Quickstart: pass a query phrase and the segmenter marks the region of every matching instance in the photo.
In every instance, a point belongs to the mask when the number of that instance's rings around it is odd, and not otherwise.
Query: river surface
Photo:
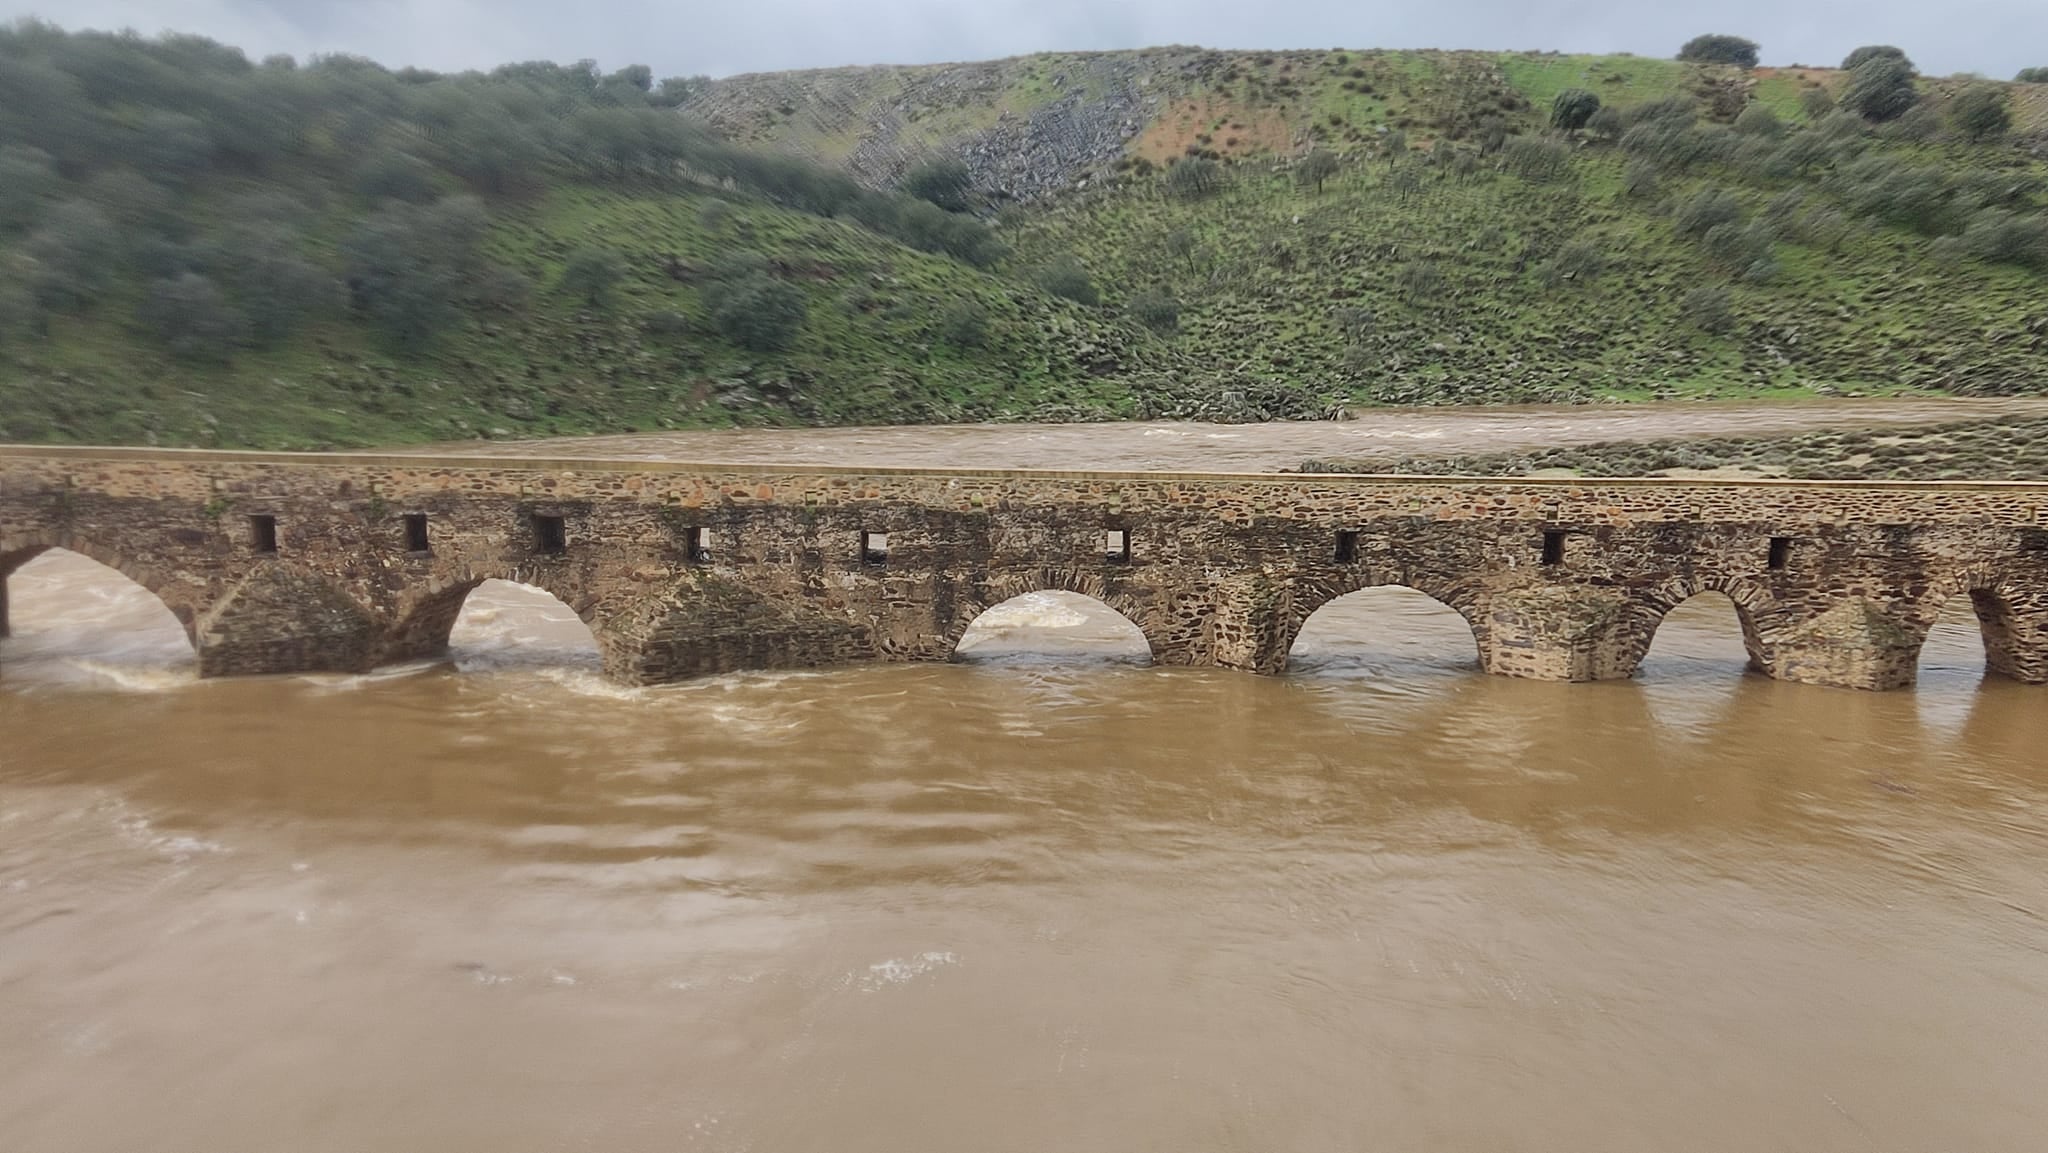
[[[2048,690],[1988,679],[1967,609],[1942,621],[1915,691],[1865,695],[1746,676],[1732,605],[1704,596],[1672,614],[1637,681],[1574,687],[1485,677],[1461,621],[1419,594],[1377,589],[1336,602],[1309,622],[1287,677],[1151,668],[1130,625],[1084,598],[1039,594],[990,610],[952,664],[732,676],[633,691],[600,681],[587,629],[546,594],[493,582],[470,598],[449,660],[374,674],[197,682],[184,636],[154,597],[88,560],[51,552],[11,578],[16,636],[0,643],[0,1148],[13,1153],[527,1153],[531,1151],[1413,1151],[2039,1153],[2048,1117]]]

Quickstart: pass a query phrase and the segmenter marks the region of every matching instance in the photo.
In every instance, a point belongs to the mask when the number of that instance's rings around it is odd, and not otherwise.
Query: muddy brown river
[[[1462,621],[1417,593],[1370,589],[1312,618],[1285,678],[1146,667],[1143,642],[1119,616],[1078,596],[1039,593],[990,610],[950,664],[743,675],[630,691],[602,682],[587,629],[546,594],[493,582],[469,599],[450,660],[352,676],[196,681],[184,636],[155,598],[90,560],[50,552],[10,580],[15,636],[0,643],[0,1148],[13,1153],[1076,1150],[2039,1153],[2048,1118],[2048,690],[1989,679],[1967,608],[1945,619],[1925,651],[1919,689],[1879,695],[1782,684],[1747,675],[1732,605],[1704,596],[1672,614],[1636,681],[1572,687],[1482,676]],[[1087,433],[1100,457],[1149,464],[1156,437],[1128,428]]]

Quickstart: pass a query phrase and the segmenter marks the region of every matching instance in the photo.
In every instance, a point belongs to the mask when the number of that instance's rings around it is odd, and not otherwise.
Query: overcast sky
[[[1765,64],[1833,63],[1859,43],[1897,43],[1928,73],[1977,72],[2006,79],[2023,66],[2048,66],[2048,0],[1731,0],[1694,4],[1647,0],[1051,0],[472,0],[0,0],[6,17],[37,15],[69,27],[196,32],[242,47],[250,54],[349,52],[388,63],[451,70],[488,67],[511,60],[594,58],[607,67],[646,62],[660,75],[756,71],[855,64],[975,60],[1052,49],[1128,48],[1178,43],[1230,48],[1407,47],[1562,50],[1671,56],[1685,39],[1701,31],[1730,32],[1762,42]]]

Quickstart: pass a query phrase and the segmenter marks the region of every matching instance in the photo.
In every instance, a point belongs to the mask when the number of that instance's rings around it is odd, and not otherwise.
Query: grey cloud
[[[1930,73],[1975,72],[2004,77],[2025,66],[2048,65],[2048,5],[2039,0],[1728,0],[1712,9],[1647,0],[1442,0],[1373,5],[1311,0],[883,0],[857,4],[834,0],[584,0],[72,0],[42,6],[0,0],[0,16],[44,15],[68,27],[192,31],[243,47],[251,54],[351,52],[392,64],[444,69],[485,68],[510,60],[594,58],[608,66],[643,61],[662,74],[736,72],[840,65],[977,59],[1053,49],[1109,49],[1175,43],[1235,48],[1416,47],[1622,51],[1667,57],[1692,34],[1713,30],[1745,35],[1764,43],[1766,64],[1833,63],[1858,43],[1898,43]]]

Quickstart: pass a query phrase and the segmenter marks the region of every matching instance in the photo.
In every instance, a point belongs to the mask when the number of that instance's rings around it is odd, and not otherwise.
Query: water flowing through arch
[[[538,586],[501,579],[486,579],[464,592],[447,634],[447,656],[461,671],[487,671],[516,668],[562,667],[596,671],[601,662],[599,645],[589,624],[557,596]]]
[[[165,679],[182,681],[196,677],[196,654],[188,631],[162,599],[144,585],[115,568],[74,550],[55,547],[15,555],[0,572],[0,609],[4,609],[8,626],[4,662],[6,675],[58,681],[108,681],[140,687],[155,687]]]
[[[1426,593],[1403,585],[1379,585],[1353,591],[1325,602],[1309,615],[1295,635],[1287,657],[1287,671],[1358,676],[1393,677],[1429,671],[1475,671],[1479,666],[1477,642],[1469,622],[1456,609]]]
[[[1056,589],[1027,592],[994,604],[973,619],[953,649],[953,660],[969,663],[1019,663],[1046,664],[1103,663],[1141,665],[1152,664],[1152,649],[1141,628],[1101,600],[1082,593]]]

